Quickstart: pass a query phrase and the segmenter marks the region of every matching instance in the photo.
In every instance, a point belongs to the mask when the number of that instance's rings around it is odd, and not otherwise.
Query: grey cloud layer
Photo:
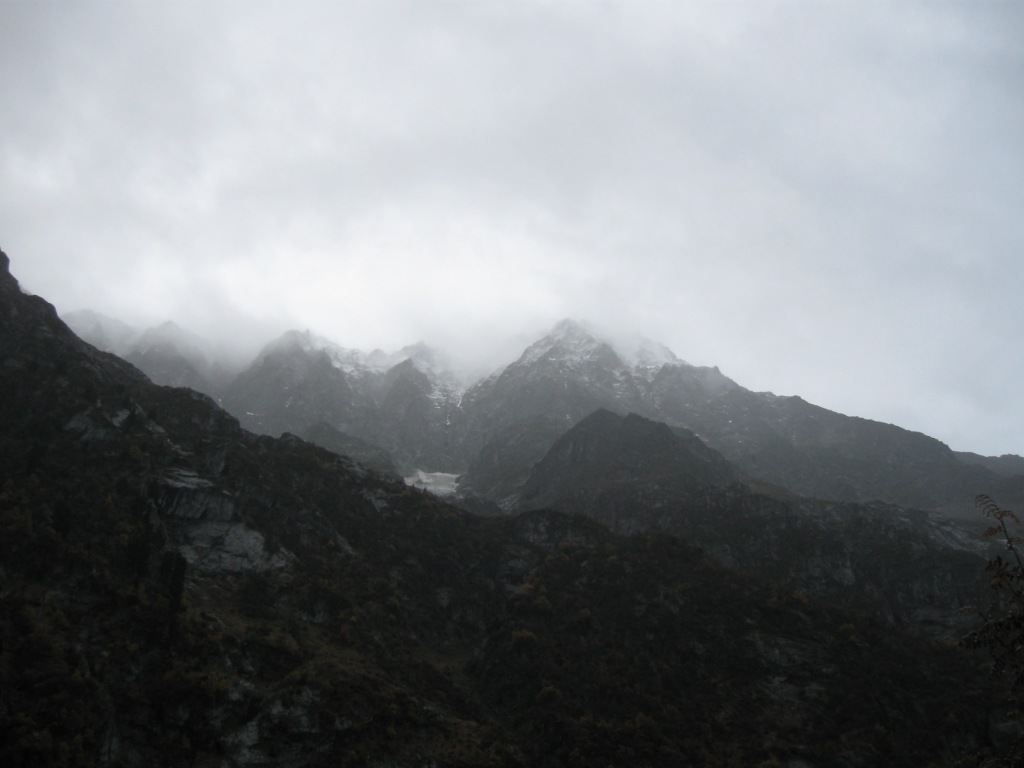
[[[825,406],[921,429],[965,450],[1024,452],[1024,405],[1016,347],[1022,331],[1024,147],[1024,16],[1015,3],[565,2],[186,3],[8,3],[0,7],[0,102],[7,125],[0,139],[0,237],[23,283],[68,310],[88,306],[132,319],[172,317],[198,331],[310,327],[347,345],[396,347],[421,337],[461,345],[467,355],[491,352],[489,339],[541,329],[563,316],[588,317],[658,337],[691,362],[717,365],[746,386],[802,395]]]

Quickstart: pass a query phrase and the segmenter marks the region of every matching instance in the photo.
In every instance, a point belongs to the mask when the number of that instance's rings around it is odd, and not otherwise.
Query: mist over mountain
[[[6,764],[337,765],[548,766],[602,764],[608,759],[651,766],[763,764],[945,766],[991,754],[1006,723],[992,703],[1000,696],[974,660],[947,641],[966,590],[983,572],[977,544],[932,516],[881,506],[803,504],[734,490],[734,471],[696,436],[636,417],[600,411],[565,432],[528,483],[530,491],[562,504],[565,478],[583,482],[593,517],[632,506],[632,536],[623,536],[589,518],[546,509],[493,517],[476,516],[295,437],[255,436],[202,393],[152,384],[137,368],[76,338],[44,300],[23,294],[0,253],[0,617],[5,663],[0,666],[0,756]],[[521,360],[547,368],[568,353],[578,373],[598,364],[599,392],[617,389],[601,366],[619,362],[604,344],[561,330]],[[659,528],[658,518],[711,531],[703,552]],[[314,366],[338,371],[325,349],[314,349]]]
[[[692,432],[732,463],[745,477],[779,486],[801,495],[850,502],[880,501],[970,518],[972,500],[978,493],[993,493],[1013,504],[1024,501],[1024,459],[955,453],[938,440],[891,425],[829,411],[799,398],[752,392],[713,368],[689,365],[664,346],[642,338],[598,332],[580,321],[562,320],[508,364],[475,381],[442,352],[420,342],[395,352],[354,350],[306,331],[289,331],[266,344],[253,361],[232,371],[211,357],[210,345],[170,323],[130,335],[123,324],[86,315],[73,318],[84,332],[135,363],[160,383],[187,386],[212,394],[249,429],[269,435],[308,434],[315,427],[331,429],[365,458],[377,451],[403,475],[438,472],[460,475],[459,490],[465,498],[484,498],[508,510],[514,509],[533,468],[562,434],[596,410],[635,414]]]
[[[1024,320],[1024,109],[1024,4],[1001,2],[424,2],[420,0],[161,3],[35,0],[0,4],[0,228],[17,270],[0,251],[0,766],[193,766],[197,768],[623,768],[983,768],[1024,762],[1024,706],[978,646],[1004,639],[971,623],[1020,570],[991,561],[1003,544],[985,536],[986,517],[1024,508]]]
[[[102,350],[123,356],[131,353],[134,342],[138,340],[145,331],[121,321],[92,310],[85,309],[64,313],[61,318],[79,337]]]
[[[171,386],[185,386],[215,397],[233,380],[241,368],[240,351],[213,342],[170,321],[146,328],[139,328],[90,310],[81,310],[65,314],[63,319],[80,337],[102,350],[114,353],[135,365],[154,381]]]
[[[406,474],[415,470],[444,471],[456,463],[453,424],[464,385],[439,354],[421,343],[390,354],[377,350],[367,353],[345,348],[309,333],[289,332],[268,344],[224,391],[223,404],[248,428],[265,434],[306,433],[313,426],[321,423],[388,451]]]

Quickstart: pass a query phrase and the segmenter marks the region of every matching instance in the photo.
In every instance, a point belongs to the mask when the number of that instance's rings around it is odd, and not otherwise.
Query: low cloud
[[[646,334],[695,364],[715,365],[745,386],[801,396],[828,407],[925,431],[963,450],[1024,453],[1024,405],[1016,350],[1024,325],[1018,305],[1024,282],[1022,47],[1024,14],[1015,4],[900,2],[882,8],[858,3],[553,3],[525,0],[498,4],[428,2],[185,4],[14,2],[0,7],[0,99],[6,126],[0,141],[0,236],[22,283],[67,310],[88,307],[138,323],[172,319],[201,333],[256,340],[289,327],[310,328],[348,346],[396,348],[422,338],[494,364],[524,337],[568,316]]]

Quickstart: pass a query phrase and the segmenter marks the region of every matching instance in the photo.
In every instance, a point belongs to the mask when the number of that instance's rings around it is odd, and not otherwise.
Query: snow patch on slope
[[[459,474],[439,472],[425,472],[417,469],[414,474],[404,478],[406,484],[429,492],[438,496],[449,496],[454,495],[457,489]]]

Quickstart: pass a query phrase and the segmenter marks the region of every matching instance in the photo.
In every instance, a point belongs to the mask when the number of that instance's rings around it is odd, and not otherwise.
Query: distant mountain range
[[[888,475],[942,465],[949,457],[928,438],[742,389],[713,369],[693,368],[659,351],[629,357],[574,323],[562,323],[508,367],[464,390],[420,347],[391,358],[349,352],[306,334],[286,334],[220,391],[262,430],[308,430],[330,450],[295,436],[254,435],[204,393],[154,384],[137,367],[76,337],[43,299],[22,293],[0,252],[0,754],[3,765],[439,766],[443,768],[620,765],[954,766],[998,752],[1012,726],[985,668],[954,643],[986,578],[980,542],[942,515],[893,505],[807,498],[753,474],[730,454],[759,455],[750,445],[787,445],[823,478],[836,467],[860,469],[858,456],[906,461]],[[394,479],[374,437],[407,467],[466,467],[466,482],[506,504],[506,514],[474,514]],[[1011,480],[1015,463],[949,456],[978,478]],[[374,456],[383,472],[335,452],[349,449]],[[467,497],[462,503],[495,513],[497,504]],[[673,413],[693,426],[664,423]]]
[[[80,337],[102,350],[114,353],[136,366],[154,381],[167,386],[183,386],[215,396],[238,374],[237,365],[219,359],[213,347],[208,341],[170,321],[145,329],[136,328],[120,321],[89,310],[70,312],[63,319]]]
[[[269,343],[224,386],[206,385],[247,430],[270,435],[294,434],[381,472],[431,489],[430,476],[458,475],[457,493],[447,498],[474,512],[493,515],[548,508],[587,516],[620,533],[663,532],[682,536],[730,566],[770,576],[773,580],[946,638],[965,625],[961,607],[974,600],[982,523],[972,508],[975,495],[986,492],[1016,505],[1024,496],[1023,458],[956,454],[938,440],[891,425],[838,414],[791,397],[747,391],[714,368],[692,367],[661,345],[637,338],[627,348],[597,335],[581,323],[565,320],[524,350],[518,359],[479,381],[462,381],[440,354],[420,343],[391,354],[349,349],[307,332],[291,331]],[[144,359],[157,374],[184,358],[198,361],[186,370],[199,371],[201,341],[170,326],[130,335],[116,322],[83,327],[106,329],[104,338],[135,339],[126,349],[126,360],[140,357],[140,341],[154,337],[175,343],[150,344]]]
[[[211,394],[248,429],[271,436],[290,432],[316,441],[326,426],[348,441],[355,459],[388,456],[401,475],[440,472],[460,474],[459,491],[466,498],[484,499],[507,511],[515,510],[532,469],[566,431],[599,408],[623,415],[630,413],[690,431],[723,456],[744,478],[785,488],[799,495],[844,502],[880,502],[971,517],[973,497],[986,492],[1014,504],[1024,503],[1024,457],[986,457],[953,451],[938,440],[891,425],[836,413],[796,398],[749,391],[713,368],[690,366],[661,345],[639,339],[626,350],[573,321],[563,321],[527,348],[517,360],[479,381],[464,381],[439,353],[420,343],[391,354],[353,350],[305,332],[291,331],[266,345],[251,364],[234,371],[209,357],[209,345],[169,323],[143,332],[88,312],[69,315],[69,323],[83,338],[134,363],[158,383],[190,387]]]

